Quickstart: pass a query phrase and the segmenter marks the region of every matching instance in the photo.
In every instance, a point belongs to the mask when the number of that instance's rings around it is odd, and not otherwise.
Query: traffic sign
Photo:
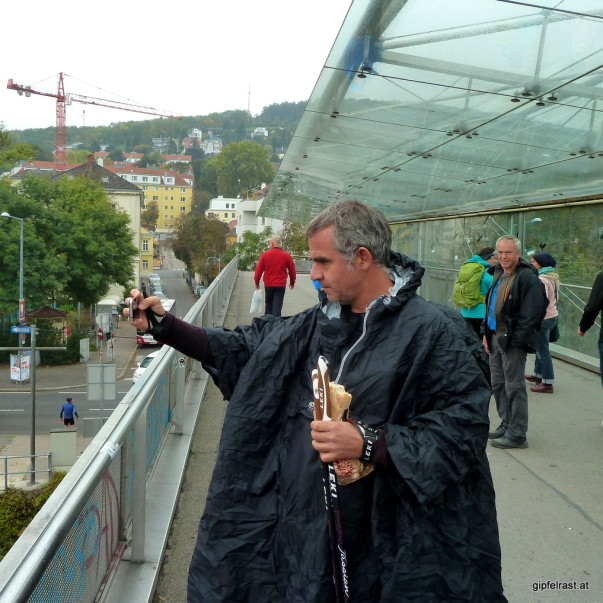
[[[11,333],[30,333],[32,329],[28,326],[12,326],[11,329]]]

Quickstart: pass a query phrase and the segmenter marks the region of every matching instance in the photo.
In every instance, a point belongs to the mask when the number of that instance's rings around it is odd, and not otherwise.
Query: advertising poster
[[[16,381],[21,382],[30,380],[30,365],[31,351],[23,351],[21,354],[21,367],[19,367],[18,354],[10,354],[10,359],[11,381]]]

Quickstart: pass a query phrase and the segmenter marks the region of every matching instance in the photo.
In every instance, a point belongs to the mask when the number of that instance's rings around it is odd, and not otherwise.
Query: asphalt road
[[[117,381],[116,400],[104,401],[102,410],[100,401],[88,401],[86,387],[73,387],[67,383],[62,390],[36,391],[36,434],[41,435],[47,434],[50,429],[58,428],[63,424],[58,415],[66,397],[72,397],[78,413],[82,417],[107,416],[129,390],[132,384],[132,375],[137,363],[148,354],[159,348],[155,346],[139,346],[136,359],[122,379]],[[0,434],[24,435],[31,433],[31,391],[20,392],[0,393]],[[183,264],[176,259],[170,250],[165,250],[164,269],[158,271],[163,283],[165,294],[176,299],[176,315],[183,317],[196,301],[184,279]],[[60,385],[60,368],[57,367],[57,380]]]

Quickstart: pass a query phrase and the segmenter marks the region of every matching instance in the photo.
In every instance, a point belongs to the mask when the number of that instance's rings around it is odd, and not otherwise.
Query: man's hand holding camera
[[[122,311],[128,319],[137,329],[146,331],[150,328],[146,310],[150,310],[158,317],[165,316],[165,311],[161,302],[160,298],[156,296],[144,297],[141,291],[137,289],[131,289],[130,296],[126,300],[126,308]]]

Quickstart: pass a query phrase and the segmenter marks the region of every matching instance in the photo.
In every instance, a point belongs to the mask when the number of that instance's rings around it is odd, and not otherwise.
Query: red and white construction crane
[[[8,80],[7,88],[17,91],[19,95],[29,97],[33,94],[56,98],[56,119],[55,142],[55,166],[57,170],[65,170],[66,158],[66,106],[74,102],[123,110],[176,119],[181,119],[180,116],[159,113],[155,108],[105,99],[70,93],[65,95],[63,73],[58,73],[58,93],[45,92],[34,89],[30,86],[25,86],[14,83],[13,79]]]

